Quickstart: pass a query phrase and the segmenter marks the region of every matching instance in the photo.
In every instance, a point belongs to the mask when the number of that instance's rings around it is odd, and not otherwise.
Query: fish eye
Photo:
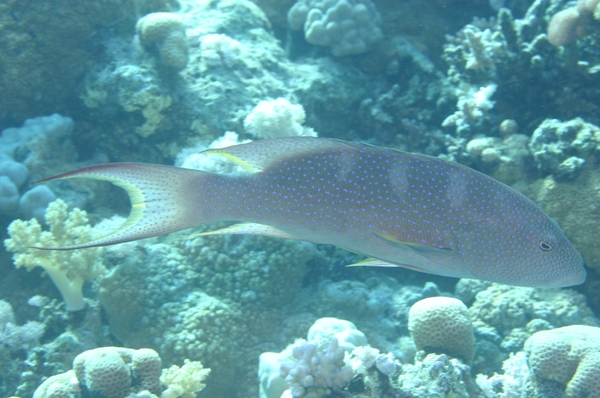
[[[548,251],[552,250],[552,247],[549,242],[545,241],[546,240],[542,240],[539,242],[539,246],[542,251]]]

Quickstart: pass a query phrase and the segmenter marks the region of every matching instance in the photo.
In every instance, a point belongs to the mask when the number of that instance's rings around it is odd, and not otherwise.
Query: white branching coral
[[[210,373],[210,369],[204,368],[201,362],[197,361],[191,361],[185,358],[183,367],[174,365],[167,369],[163,369],[160,379],[161,383],[167,386],[167,389],[162,392],[161,398],[192,398],[196,397],[196,393],[200,391],[205,387],[204,380]]]
[[[247,132],[258,138],[270,138],[294,136],[317,136],[316,132],[311,128],[303,126],[306,116],[303,106],[290,103],[287,99],[283,98],[276,98],[278,99],[261,101],[244,120],[244,126]]]
[[[10,238],[3,241],[8,251],[13,252],[13,259],[17,268],[24,267],[30,270],[38,266],[43,268],[60,291],[66,303],[68,310],[79,310],[85,307],[82,289],[85,280],[104,275],[107,271],[102,262],[102,255],[105,248],[93,248],[82,250],[63,251],[53,250],[42,250],[38,248],[58,248],[91,241],[98,236],[90,225],[86,212],[76,208],[69,212],[67,203],[59,199],[49,204],[45,214],[45,218],[50,230],[46,232],[35,218],[29,221],[15,220],[7,227]]]
[[[457,93],[458,99],[456,112],[446,118],[442,123],[442,127],[456,126],[457,131],[463,130],[475,125],[486,117],[488,113],[493,107],[495,103],[491,99],[497,88],[497,84],[491,84],[477,88],[473,86],[469,85],[460,88]]]
[[[349,384],[353,376],[352,367],[345,365],[344,360],[345,350],[340,347],[336,338],[332,338],[327,346],[321,347],[314,343],[309,343],[304,340],[297,341],[292,350],[292,355],[298,361],[294,363],[282,363],[281,368],[281,374],[290,387],[291,394],[294,398],[303,397],[321,397],[327,395],[332,391],[340,391]]]

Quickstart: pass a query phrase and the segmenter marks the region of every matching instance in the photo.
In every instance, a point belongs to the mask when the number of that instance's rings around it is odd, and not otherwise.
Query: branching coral
[[[200,391],[205,387],[204,380],[210,373],[210,369],[204,368],[201,362],[197,361],[191,361],[185,358],[183,367],[174,365],[169,368],[162,371],[160,381],[168,387],[162,394],[160,398],[175,398],[179,397],[186,398],[192,398],[196,397],[196,393]]]
[[[102,262],[103,248],[96,248],[72,251],[42,250],[35,247],[63,247],[93,240],[95,236],[85,211],[78,209],[74,209],[69,212],[67,204],[59,199],[48,206],[45,216],[50,231],[44,231],[38,221],[34,219],[28,221],[16,220],[9,225],[8,230],[10,237],[4,241],[7,250],[14,253],[12,257],[17,268],[24,267],[30,270],[38,266],[43,268],[60,291],[66,303],[68,310],[79,310],[85,307],[82,289],[84,281],[93,277],[104,275],[106,270]]]

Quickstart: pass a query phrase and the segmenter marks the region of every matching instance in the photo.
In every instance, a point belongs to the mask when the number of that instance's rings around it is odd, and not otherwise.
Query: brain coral
[[[142,389],[147,390],[156,395],[160,395],[161,387],[159,379],[161,374],[161,359],[155,351],[148,349],[135,350],[119,347],[102,347],[87,351],[77,356],[73,362],[73,369],[80,384],[87,389],[91,396],[101,396],[105,398],[124,398],[131,392]]]
[[[468,363],[472,361],[474,353],[474,342],[473,327],[468,309],[460,300],[447,297],[432,297],[418,301],[410,308],[408,326],[417,349],[431,352],[447,354],[458,358]]]
[[[600,368],[600,328],[581,325],[573,325],[551,330],[541,331],[534,334],[528,339],[525,345],[525,350],[528,355],[528,361],[529,367],[533,374],[534,379],[537,383],[556,382],[566,386],[565,391],[567,398],[586,397],[598,397],[600,393],[600,379],[597,372]]]
[[[45,380],[35,391],[32,398],[54,398],[73,397],[77,395],[78,393],[77,385],[72,382],[76,377],[73,371],[72,370],[52,376]]]
[[[381,17],[373,3],[369,0],[300,0],[288,11],[288,21],[291,28],[297,30],[304,27],[305,38],[309,43],[324,46],[330,46],[333,55],[338,57],[363,53],[369,50],[373,44],[382,39],[382,33],[379,27],[381,23]]]
[[[156,47],[163,65],[176,70],[180,70],[184,69],[188,61],[188,46],[185,27],[181,18],[171,13],[159,12],[149,14],[138,20],[136,27],[136,31],[142,45],[146,48],[152,50]]]

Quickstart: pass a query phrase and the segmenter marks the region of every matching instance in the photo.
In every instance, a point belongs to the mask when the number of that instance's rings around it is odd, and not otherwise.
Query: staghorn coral
[[[40,250],[34,247],[62,247],[93,240],[96,236],[88,222],[87,213],[79,209],[74,209],[69,212],[67,204],[60,199],[51,203],[46,210],[45,217],[50,230],[45,232],[39,222],[35,219],[29,221],[17,220],[12,222],[7,229],[10,237],[3,242],[8,251],[13,252],[13,259],[17,268],[24,267],[30,270],[36,267],[42,267],[52,280],[59,290],[69,310],[76,311],[85,307],[82,289],[85,280],[104,275],[107,271],[102,262],[103,248],[70,251]]]

